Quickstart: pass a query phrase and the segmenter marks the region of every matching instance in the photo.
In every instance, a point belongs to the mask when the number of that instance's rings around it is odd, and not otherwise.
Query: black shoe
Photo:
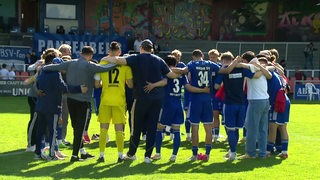
[[[81,159],[88,159],[96,157],[88,153],[84,154],[81,154]]]
[[[118,158],[117,162],[120,163],[124,161],[124,159],[119,157]]]
[[[99,157],[97,160],[98,163],[103,162],[105,162],[104,157]]]
[[[71,156],[70,162],[75,162],[80,161],[79,157],[77,156]]]

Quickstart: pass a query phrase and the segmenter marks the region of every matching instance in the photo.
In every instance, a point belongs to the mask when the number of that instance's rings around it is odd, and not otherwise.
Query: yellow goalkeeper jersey
[[[125,88],[126,79],[127,80],[129,80],[133,78],[132,72],[130,67],[128,66],[117,66],[116,68],[110,71],[96,74],[101,77],[102,83],[101,105],[120,106],[126,105]],[[102,61],[100,63],[101,65],[108,64],[108,62]]]

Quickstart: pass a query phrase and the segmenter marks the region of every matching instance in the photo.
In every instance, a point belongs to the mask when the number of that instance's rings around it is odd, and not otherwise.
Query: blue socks
[[[210,155],[211,149],[212,149],[212,145],[210,144],[205,144],[206,154],[206,155]]]
[[[173,144],[173,153],[172,153],[173,155],[177,155],[178,150],[180,146],[181,141],[180,130],[173,130],[174,135]]]
[[[228,142],[230,147],[230,151],[232,152],[236,152],[237,139],[237,135],[235,134],[237,134],[235,130],[227,130],[228,138]]]

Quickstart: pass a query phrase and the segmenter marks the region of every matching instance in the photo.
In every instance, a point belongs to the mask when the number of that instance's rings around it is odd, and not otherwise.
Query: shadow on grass
[[[257,168],[265,167],[268,168],[279,164],[283,161],[274,157],[263,159],[252,159],[238,160],[231,162],[214,162],[212,159],[207,162],[199,161],[173,162],[162,160],[157,161],[150,164],[147,164],[143,162],[130,161],[126,161],[122,163],[97,163],[95,159],[87,160],[83,162],[78,162],[72,163],[67,159],[63,161],[58,161],[46,162],[39,160],[33,160],[33,153],[28,153],[24,152],[24,149],[17,150],[0,154],[0,164],[7,164],[7,166],[2,166],[0,172],[0,176],[9,176],[42,178],[49,177],[54,179],[75,178],[116,178],[125,177],[133,175],[169,174],[180,173],[202,173],[206,174],[223,173],[233,173],[251,171]]]

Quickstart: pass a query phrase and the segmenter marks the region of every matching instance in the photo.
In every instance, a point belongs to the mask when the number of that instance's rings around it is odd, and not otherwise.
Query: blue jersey
[[[174,79],[168,79],[168,82],[166,87],[165,88],[165,96],[164,101],[162,107],[162,115],[160,121],[161,124],[170,126],[173,125],[178,125],[183,124],[184,120],[183,110],[181,98],[182,96],[182,88],[186,83],[187,85],[187,80],[186,76],[181,76],[180,78]]]
[[[215,90],[214,85],[212,85],[211,88],[210,95],[211,93],[211,98],[214,99],[215,97],[215,93],[216,95],[217,90]],[[211,77],[212,79],[213,84],[215,83],[217,76],[218,78],[218,73],[217,72],[213,72]],[[221,63],[217,63],[217,64],[221,69],[222,64],[221,66]]]
[[[244,85],[244,77],[252,78],[255,75],[250,70],[242,68],[235,68],[228,74],[223,74],[223,80],[222,80],[224,85],[225,95],[224,103],[227,104],[244,104],[246,100],[243,87]],[[218,84],[222,84],[217,81],[216,83]]]
[[[207,87],[211,87],[213,86],[212,75],[213,73],[217,74],[220,68],[218,65],[210,61],[200,60],[196,60],[198,61],[193,61],[188,64],[188,70],[191,75],[190,80],[190,84],[195,87],[202,88]],[[210,96],[209,94],[205,93],[196,93],[199,94],[205,94]]]
[[[36,84],[38,89],[44,92],[45,94],[44,96],[40,96],[37,98],[36,109],[37,112],[59,114],[61,113],[62,99],[62,93],[70,92],[71,93],[81,93],[81,89],[80,86],[67,86],[63,80],[61,75],[59,72],[53,71],[45,71],[41,70],[38,75]]]
[[[168,82],[166,86],[165,87],[165,95],[164,102],[171,101],[179,102],[181,104],[182,91],[181,91],[184,85],[188,83],[186,76],[182,76],[179,78],[173,79],[169,79],[168,77]]]
[[[170,70],[166,63],[165,63],[163,59],[153,54],[143,53],[145,54],[133,55],[132,55],[126,58],[127,65],[131,67],[133,75],[133,81],[134,85],[133,90],[133,97],[136,99],[144,98],[159,99],[163,99],[164,95],[164,89],[165,88],[161,87],[154,88],[151,92],[147,93],[144,90],[144,86],[146,86],[147,82],[154,83],[161,80],[164,77],[170,72]]]
[[[177,63],[176,67],[181,68],[183,68],[187,66],[182,62],[178,62],[178,65]]]
[[[271,74],[272,74],[272,78],[267,80],[268,86],[269,101],[271,106],[272,111],[274,108],[274,104],[276,97],[278,91],[282,88],[280,76],[278,73],[272,71]]]
[[[213,120],[213,115],[211,99],[211,95],[207,93],[192,93],[190,107],[190,112],[189,116],[191,125],[192,124],[198,124],[201,122],[205,124],[211,124]],[[192,62],[187,65],[190,75],[190,84],[195,87],[202,88],[207,87],[211,87],[213,86],[212,77],[211,77],[214,71],[216,74],[219,70],[219,66],[211,61],[198,60]]]

